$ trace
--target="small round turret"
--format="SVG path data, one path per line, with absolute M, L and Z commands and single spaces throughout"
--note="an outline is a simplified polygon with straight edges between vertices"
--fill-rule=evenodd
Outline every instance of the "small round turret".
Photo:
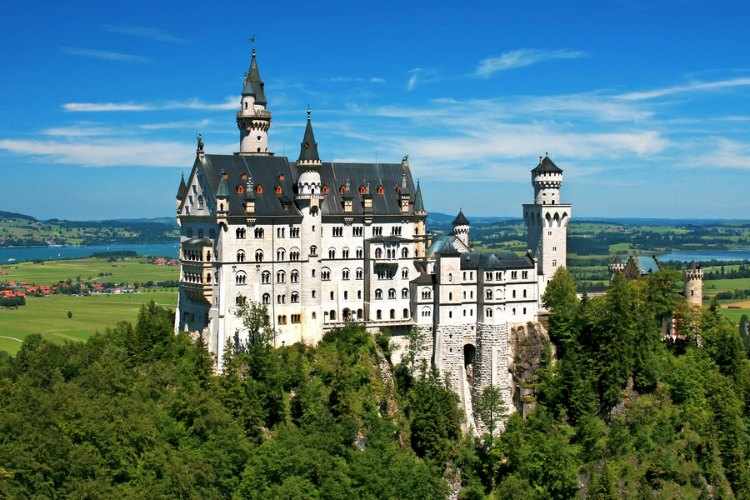
M 543 205 L 555 205 L 560 203 L 560 190 L 563 178 L 563 172 L 546 154 L 543 158 L 540 157 L 539 164 L 531 171 L 532 175 L 532 182 L 535 192 L 535 203 Z
M 684 289 L 684 293 L 688 304 L 694 307 L 701 307 L 703 300 L 703 271 L 699 263 L 693 262 L 689 266 L 684 272 L 683 275 L 685 284 Z
M 612 261 L 609 265 L 609 273 L 613 279 L 615 274 L 624 272 L 625 267 L 625 263 L 621 260 L 619 256 L 615 256 Z
M 454 220 L 452 224 L 452 228 L 453 234 L 456 238 L 462 242 L 467 249 L 470 248 L 469 241 L 470 243 L 470 224 L 461 209 L 458 214 Z

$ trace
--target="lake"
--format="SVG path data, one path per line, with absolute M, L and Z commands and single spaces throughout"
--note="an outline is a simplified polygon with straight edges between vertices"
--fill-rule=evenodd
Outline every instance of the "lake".
M 134 251 L 141 256 L 161 256 L 173 258 L 178 257 L 178 242 L 171 243 L 151 244 L 121 244 L 78 246 L 35 247 L 0 247 L 0 264 L 7 264 L 11 258 L 18 262 L 40 260 L 53 260 L 88 257 L 95 253 L 117 251 Z
M 657 257 L 660 262 L 669 262 L 680 261 L 684 262 L 695 261 L 700 261 L 704 262 L 713 261 L 725 262 L 727 261 L 750 260 L 750 250 L 697 250 L 693 251 L 674 251 Z

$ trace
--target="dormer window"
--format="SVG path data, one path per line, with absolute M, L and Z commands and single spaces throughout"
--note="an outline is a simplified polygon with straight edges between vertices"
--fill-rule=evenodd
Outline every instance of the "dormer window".
M 367 189 L 365 185 L 360 185 L 358 189 L 359 194 L 365 194 L 367 193 Z
M 244 185 L 240 184 L 238 184 L 235 188 L 235 192 L 238 194 L 242 194 L 245 192 L 245 188 Z
M 280 195 L 283 193 L 282 188 L 280 185 L 276 185 L 274 190 L 276 195 Z
M 256 194 L 262 194 L 263 192 L 263 186 L 260 184 L 258 184 L 255 189 Z
M 384 187 L 381 185 L 379 185 L 377 189 L 377 194 L 382 195 L 384 195 Z
M 322 194 L 327 194 L 329 193 L 329 189 L 328 185 L 324 184 L 321 190 Z

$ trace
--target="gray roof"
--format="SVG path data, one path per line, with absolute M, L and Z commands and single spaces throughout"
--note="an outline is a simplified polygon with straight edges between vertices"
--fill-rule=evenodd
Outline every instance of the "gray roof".
M 549 157 L 545 155 L 540 161 L 539 163 L 532 171 L 533 174 L 546 173 L 553 173 L 560 174 L 564 171 L 558 167 Z
M 416 192 L 414 202 L 414 209 L 416 212 L 425 211 L 424 204 L 421 191 L 421 187 L 419 182 L 418 180 L 417 185 Z
M 534 269 L 534 261 L 527 256 L 521 257 L 513 255 L 500 255 L 492 253 L 486 253 L 471 252 L 461 254 L 461 262 L 460 260 L 461 269 L 478 270 L 494 270 L 517 269 Z
M 418 277 L 410 282 L 416 285 L 433 285 L 436 281 L 436 275 L 427 273 L 421 273 Z
M 184 200 L 186 196 L 188 193 L 188 188 L 185 182 L 184 175 L 183 176 L 182 174 L 180 183 L 176 197 L 176 199 L 180 201 Z
M 315 140 L 309 112 L 308 113 L 307 122 L 302 143 L 301 144 L 300 153 L 298 161 L 314 161 L 319 162 L 320 160 L 317 147 Z
M 470 224 L 468 220 L 465 216 L 461 209 L 458 214 L 452 223 L 452 226 L 469 226 Z
M 257 104 L 266 105 L 267 102 L 264 91 L 264 84 L 260 76 L 258 65 L 256 59 L 255 49 L 253 49 L 250 66 L 249 70 L 244 81 L 242 95 L 253 95 Z

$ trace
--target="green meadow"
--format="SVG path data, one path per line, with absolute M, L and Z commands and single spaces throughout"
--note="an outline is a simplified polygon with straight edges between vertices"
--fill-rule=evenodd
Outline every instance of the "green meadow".
M 80 277 L 82 281 L 95 280 L 105 282 L 126 283 L 177 280 L 178 268 L 174 266 L 159 266 L 149 263 L 146 258 L 134 257 L 113 261 L 103 258 L 89 258 L 69 260 L 38 262 L 26 262 L 10 265 L 0 266 L 0 281 L 20 281 L 37 284 L 51 284 L 69 279 L 74 280 Z

